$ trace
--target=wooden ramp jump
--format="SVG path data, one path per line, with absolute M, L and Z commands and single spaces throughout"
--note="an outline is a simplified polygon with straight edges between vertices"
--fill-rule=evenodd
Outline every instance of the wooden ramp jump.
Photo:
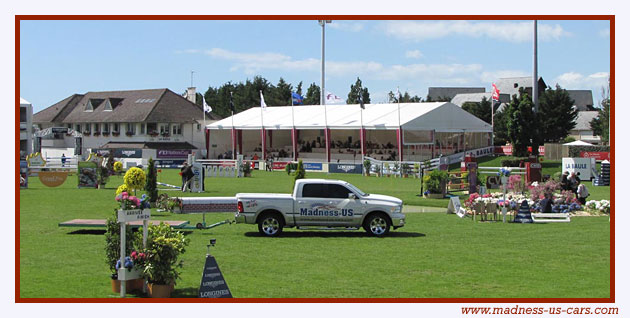
M 75 219 L 69 221 L 63 222 L 58 224 L 59 227 L 88 227 L 105 228 L 106 224 L 106 219 Z M 158 225 L 161 223 L 165 223 L 174 228 L 179 229 L 184 227 L 189 224 L 189 221 L 167 221 L 151 220 L 151 225 Z M 135 228 L 142 226 L 142 221 L 134 221 L 128 223 L 128 226 Z

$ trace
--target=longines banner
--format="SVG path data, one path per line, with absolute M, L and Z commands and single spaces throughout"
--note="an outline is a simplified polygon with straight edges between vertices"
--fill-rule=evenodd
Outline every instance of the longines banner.
M 332 173 L 347 173 L 362 174 L 362 165 L 360 164 L 331 164 L 333 163 L 329 164 L 329 172 Z
M 113 151 L 115 159 L 116 158 L 142 158 L 142 149 L 96 149 L 95 152 L 104 157 L 109 156 L 109 151 Z

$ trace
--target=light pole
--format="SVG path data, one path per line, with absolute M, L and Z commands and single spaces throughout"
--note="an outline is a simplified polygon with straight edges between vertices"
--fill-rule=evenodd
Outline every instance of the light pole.
M 326 153 L 326 162 L 329 163 L 330 149 L 330 144 L 329 135 L 330 135 L 327 124 L 327 110 L 325 104 L 325 24 L 331 23 L 331 20 L 318 20 L 319 24 L 322 28 L 321 63 L 321 77 L 320 100 L 320 105 L 324 105 L 325 117 L 325 126 L 324 133 L 325 131 Z

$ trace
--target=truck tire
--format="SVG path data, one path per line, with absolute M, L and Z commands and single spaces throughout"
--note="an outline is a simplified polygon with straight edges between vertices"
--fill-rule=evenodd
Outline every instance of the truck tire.
M 260 218 L 258 222 L 258 228 L 260 233 L 265 236 L 273 237 L 278 236 L 282 233 L 283 225 L 282 221 L 277 214 L 273 213 L 267 213 Z
M 388 234 L 391 226 L 391 222 L 385 214 L 381 213 L 373 213 L 368 216 L 365 221 L 363 226 L 369 235 L 373 236 L 380 237 L 384 236 Z

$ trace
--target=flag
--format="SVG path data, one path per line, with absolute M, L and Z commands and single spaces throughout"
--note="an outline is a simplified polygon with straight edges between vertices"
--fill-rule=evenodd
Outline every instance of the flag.
M 186 98 L 187 100 L 188 96 L 188 90 L 186 90 L 182 95 L 182 97 Z
M 358 95 L 358 99 L 361 109 L 365 109 L 365 107 L 362 96 L 361 91 Z
M 232 92 L 230 92 L 230 97 L 229 104 L 231 112 L 235 112 L 235 108 L 234 106 Z
M 203 108 L 205 113 L 206 112 L 211 112 L 212 110 L 211 106 L 208 105 L 205 100 L 205 96 L 204 98 L 202 94 Z
M 398 87 L 397 86 L 396 97 L 399 104 L 401 100 L 401 95 Z
M 492 85 L 492 100 L 495 101 L 499 101 L 499 96 L 500 92 L 494 83 Z
M 303 103 L 303 97 L 300 95 L 294 92 L 292 92 L 292 105 L 302 105 Z
M 326 104 L 333 104 L 342 102 L 342 99 L 334 94 L 329 92 L 326 92 Z
M 266 108 L 267 106 L 265 102 L 264 97 L 262 91 L 263 90 L 258 91 L 260 92 L 260 97 L 261 101 L 260 104 L 261 108 Z

